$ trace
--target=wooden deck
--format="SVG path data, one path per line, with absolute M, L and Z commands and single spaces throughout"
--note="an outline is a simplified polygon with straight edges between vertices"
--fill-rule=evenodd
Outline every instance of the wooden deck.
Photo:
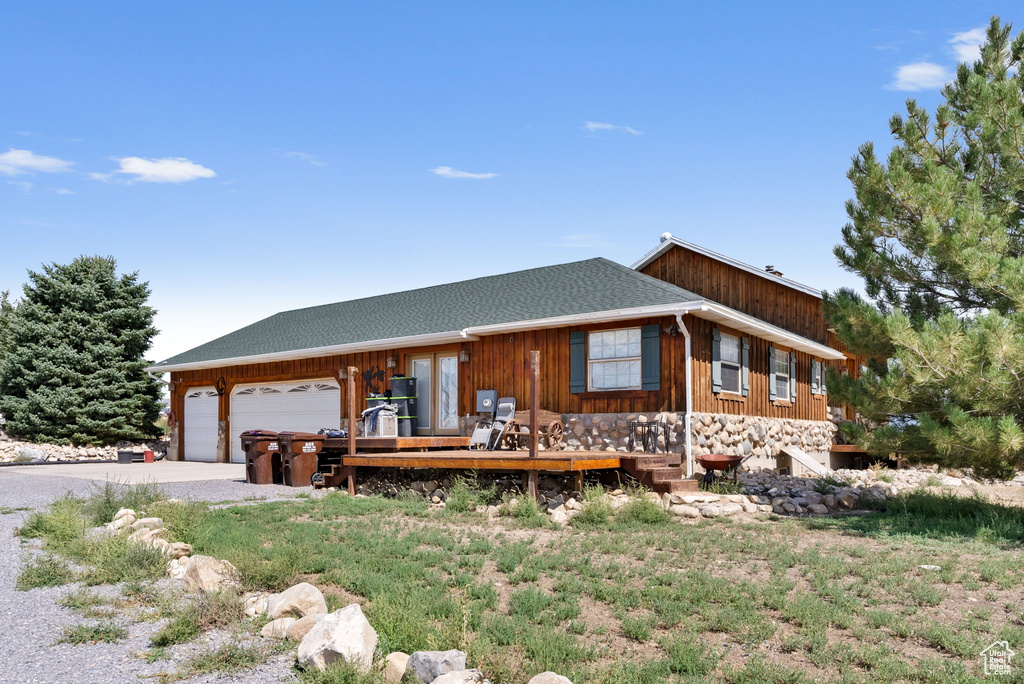
M 535 457 L 531 457 L 528 451 L 511 451 L 507 450 L 489 451 L 465 450 L 432 451 L 425 453 L 396 452 L 388 453 L 358 453 L 352 456 L 342 455 L 342 466 L 413 468 L 464 469 L 489 470 L 575 472 L 596 469 L 612 469 L 620 467 L 621 461 L 617 454 L 604 452 L 564 451 L 541 452 Z

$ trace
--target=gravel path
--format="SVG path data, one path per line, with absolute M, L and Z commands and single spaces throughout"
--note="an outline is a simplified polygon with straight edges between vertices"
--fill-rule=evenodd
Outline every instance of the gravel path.
M 84 622 L 91 622 L 58 605 L 57 601 L 78 586 L 35 589 L 25 592 L 15 591 L 14 584 L 24 557 L 35 552 L 24 547 L 13 532 L 32 511 L 16 511 L 0 515 L 0 635 L 0 682 L 23 684 L 100 684 L 147 681 L 139 678 L 175 669 L 167 660 L 149 664 L 134 654 L 149 648 L 149 636 L 160 628 L 164 622 L 143 622 L 128 625 L 129 637 L 121 643 L 72 646 L 67 644 L 54 645 L 65 627 Z M 59 478 L 10 472 L 0 469 L 0 507 L 42 509 L 67 492 L 86 495 L 94 486 L 90 481 L 73 478 Z M 273 500 L 293 498 L 297 493 L 310 490 L 271 486 L 254 486 L 240 482 L 223 480 L 158 485 L 171 497 L 219 502 L 250 499 L 255 496 Z M 256 670 L 229 676 L 209 675 L 186 680 L 191 683 L 260 684 L 296 680 L 291 673 L 293 653 L 276 657 Z M 189 645 L 172 648 L 175 655 L 183 655 L 197 648 Z M 225 642 L 225 634 L 208 636 L 207 642 L 216 645 Z M 100 594 L 117 590 L 99 587 Z

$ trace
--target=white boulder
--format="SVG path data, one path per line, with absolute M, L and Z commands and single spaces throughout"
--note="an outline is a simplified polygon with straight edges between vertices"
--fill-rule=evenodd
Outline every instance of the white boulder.
M 289 636 L 289 630 L 297 620 L 292 617 L 284 617 L 272 621 L 266 624 L 261 630 L 260 634 L 265 637 L 279 639 L 283 639 Z
M 298 647 L 298 661 L 301 666 L 308 669 L 315 668 L 323 672 L 329 664 L 342 660 L 349 662 L 365 672 L 369 671 L 372 664 L 378 638 L 376 633 L 363 614 L 359 604 L 352 604 L 325 616 L 305 636 Z
M 189 591 L 196 591 L 207 593 L 218 590 L 241 586 L 238 571 L 230 562 L 202 555 L 189 556 L 190 561 L 187 565 L 183 578 L 185 586 Z
M 281 593 L 270 597 L 266 611 L 269 617 L 273 620 L 287 616 L 299 618 L 309 615 L 327 613 L 327 604 L 321 591 L 311 584 L 304 582 L 293 586 Z

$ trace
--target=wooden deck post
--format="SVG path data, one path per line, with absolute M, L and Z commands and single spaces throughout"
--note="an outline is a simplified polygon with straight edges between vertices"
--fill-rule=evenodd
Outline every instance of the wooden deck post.
M 356 452 L 356 395 L 356 377 L 359 369 L 350 365 L 347 369 L 347 393 L 348 436 L 347 455 L 354 456 Z M 355 466 L 350 466 L 345 470 L 349 495 L 355 495 Z
M 536 458 L 539 450 L 539 437 L 540 433 L 539 416 L 539 385 L 540 363 L 540 352 L 533 349 L 530 353 L 530 420 L 529 453 L 531 458 Z

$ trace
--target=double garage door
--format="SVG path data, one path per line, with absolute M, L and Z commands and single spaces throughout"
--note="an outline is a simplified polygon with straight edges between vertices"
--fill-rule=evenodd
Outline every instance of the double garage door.
M 325 379 L 285 383 L 267 383 L 235 386 L 230 398 L 230 434 L 228 444 L 232 462 L 244 462 L 240 444 L 240 433 L 253 429 L 317 432 L 322 428 L 340 428 L 341 404 L 340 387 L 336 381 Z M 215 460 L 217 439 L 217 395 L 213 388 L 200 388 L 185 396 L 185 460 Z

